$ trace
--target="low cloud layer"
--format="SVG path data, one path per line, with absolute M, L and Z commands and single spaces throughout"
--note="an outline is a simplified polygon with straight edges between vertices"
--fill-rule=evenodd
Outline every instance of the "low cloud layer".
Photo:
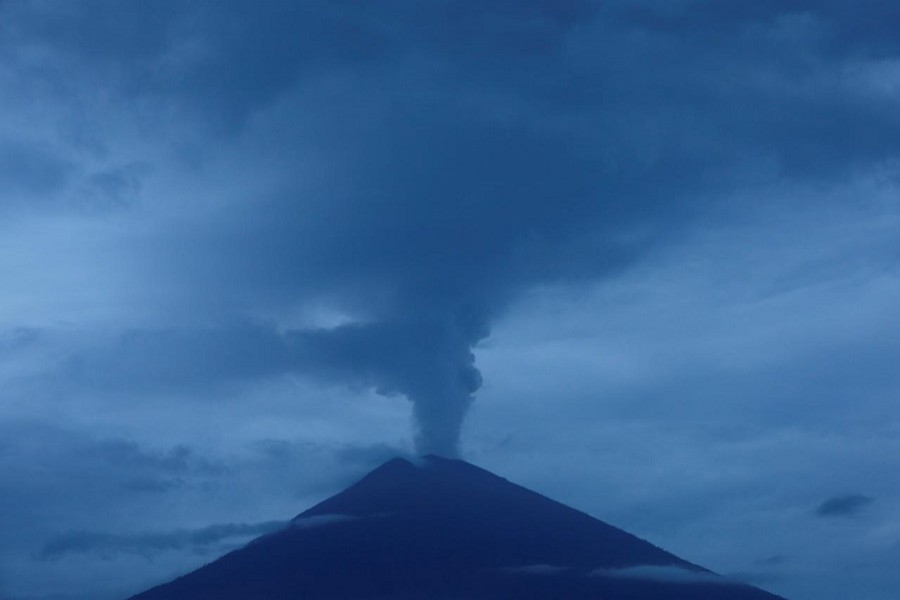
M 253 524 L 217 524 L 191 530 L 177 530 L 165 532 L 146 532 L 127 534 L 115 534 L 95 532 L 69 532 L 52 539 L 45 543 L 38 555 L 42 560 L 58 560 L 70 554 L 91 554 L 107 559 L 111 559 L 120 554 L 134 554 L 150 559 L 161 552 L 186 550 L 200 554 L 206 554 L 212 551 L 221 551 L 224 544 L 232 544 L 275 531 L 285 526 L 285 522 L 273 521 Z
M 690 570 L 676 566 L 656 565 L 643 565 L 618 569 L 595 570 L 591 574 L 595 576 L 656 581 L 671 583 L 698 584 L 709 584 L 713 585 L 722 584 L 733 584 L 734 582 L 710 572 Z
M 338 514 L 321 514 L 309 516 L 298 517 L 290 521 L 290 526 L 299 529 L 307 529 L 324 527 L 332 524 L 352 521 L 360 518 L 354 515 Z

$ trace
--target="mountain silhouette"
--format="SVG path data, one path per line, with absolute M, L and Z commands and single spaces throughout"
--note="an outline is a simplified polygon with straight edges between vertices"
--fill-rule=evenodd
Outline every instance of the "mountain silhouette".
M 622 600 L 777 600 L 781 597 L 718 576 L 623 531 L 463 461 L 430 456 L 413 462 L 398 457 L 380 466 L 352 486 L 297 516 L 283 529 L 264 536 L 183 577 L 134 596 L 131 600 L 303 600 L 307 599 L 386 600 L 554 600 L 567 599 Z

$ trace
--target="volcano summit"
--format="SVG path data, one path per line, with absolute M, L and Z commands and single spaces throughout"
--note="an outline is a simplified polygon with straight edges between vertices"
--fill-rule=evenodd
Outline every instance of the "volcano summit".
M 528 599 L 679 600 L 778 600 L 779 596 L 724 578 L 666 552 L 641 539 L 463 461 L 430 456 L 415 463 L 398 458 L 381 465 L 352 486 L 295 517 L 285 528 L 264 536 L 187 575 L 137 595 L 130 600 L 288 600 L 311 599 L 447 600 Z

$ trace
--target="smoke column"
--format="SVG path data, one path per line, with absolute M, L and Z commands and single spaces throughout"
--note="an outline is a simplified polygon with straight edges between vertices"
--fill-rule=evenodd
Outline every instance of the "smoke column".
M 340 382 L 353 382 L 372 386 L 379 394 L 388 395 L 400 394 L 411 400 L 413 418 L 416 426 L 415 445 L 417 453 L 453 457 L 458 455 L 461 429 L 467 412 L 482 381 L 471 347 L 488 334 L 485 328 L 467 328 L 445 321 L 394 321 L 381 323 L 342 326 L 333 329 L 297 332 L 289 335 L 300 369 Z

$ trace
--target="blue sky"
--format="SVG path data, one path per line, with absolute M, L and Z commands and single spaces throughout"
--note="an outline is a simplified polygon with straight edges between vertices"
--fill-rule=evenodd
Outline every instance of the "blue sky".
M 452 453 L 617 525 L 694 562 L 798 600 L 887 599 L 900 587 L 900 426 L 898 421 L 900 261 L 900 10 L 889 2 L 781 2 L 510 0 L 487 2 L 85 2 L 8 0 L 0 3 L 0 535 L 0 598 L 6 600 L 117 599 L 201 564 L 322 499 L 396 453 Z

